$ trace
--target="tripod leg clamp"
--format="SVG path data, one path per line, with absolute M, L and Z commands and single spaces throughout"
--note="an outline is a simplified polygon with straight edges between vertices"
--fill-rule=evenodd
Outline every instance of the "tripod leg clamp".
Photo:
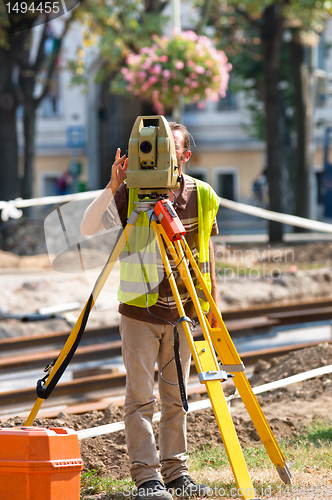
M 134 226 L 136 223 L 140 215 L 140 213 L 135 211 L 133 211 L 128 220 L 127 223 Z
M 221 370 L 217 371 L 218 370 L 211 370 L 207 372 L 202 372 L 198 374 L 199 379 L 201 383 L 206 383 L 204 382 L 216 380 L 225 381 L 233 376 L 226 372 L 232 373 L 237 372 L 242 372 L 245 368 L 243 363 L 240 364 L 228 365 L 224 365 L 220 364 Z
M 199 379 L 201 383 L 218 380 L 223 381 L 227 380 L 229 378 L 228 374 L 224 371 L 211 370 L 207 372 L 202 372 L 198 374 Z

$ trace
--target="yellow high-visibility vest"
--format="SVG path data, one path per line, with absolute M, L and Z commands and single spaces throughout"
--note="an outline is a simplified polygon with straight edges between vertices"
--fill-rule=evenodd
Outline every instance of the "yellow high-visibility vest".
M 163 276 L 158 276 L 157 265 L 156 242 L 153 230 L 150 226 L 147 213 L 140 213 L 139 218 L 127 243 L 120 255 L 120 285 L 118 291 L 118 298 L 120 302 L 139 307 L 150 307 L 158 301 L 158 286 Z M 211 284 L 209 264 L 209 241 L 213 224 L 219 205 L 219 198 L 209 184 L 190 177 L 196 183 L 197 189 L 198 219 L 198 247 L 197 251 L 200 271 L 210 292 Z M 129 194 L 127 216 L 129 217 L 135 209 L 138 198 L 136 189 L 129 189 Z M 197 284 L 196 289 L 203 312 L 208 312 L 209 305 L 199 284 Z
M 219 198 L 210 185 L 202 181 L 192 178 L 196 184 L 197 188 L 198 218 L 198 259 L 200 271 L 209 291 L 211 291 L 210 265 L 209 254 L 209 243 L 212 227 L 219 208 Z M 196 286 L 196 291 L 203 311 L 207 313 L 209 310 L 209 304 L 205 299 L 204 293 L 199 283 Z

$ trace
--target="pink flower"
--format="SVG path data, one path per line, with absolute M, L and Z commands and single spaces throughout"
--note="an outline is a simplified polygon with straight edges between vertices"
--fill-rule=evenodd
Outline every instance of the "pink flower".
M 160 74 L 162 71 L 162 69 L 161 64 L 155 64 L 153 68 L 152 67 L 152 72 L 156 74 Z
M 203 74 L 205 72 L 205 68 L 203 66 L 197 65 L 195 67 L 195 71 L 199 74 Z
M 149 70 L 151 68 L 152 62 L 151 58 L 149 56 L 142 65 L 141 68 L 145 70 Z
M 132 71 L 128 71 L 125 76 L 125 80 L 130 83 L 134 83 L 135 81 L 135 76 L 133 72 Z
M 142 81 L 145 79 L 146 79 L 147 75 L 146 72 L 142 71 L 139 71 L 138 74 L 138 76 L 141 82 Z
M 168 87 L 168 80 L 164 79 L 162 81 L 162 88 L 163 92 L 166 92 Z
M 142 48 L 138 54 L 128 54 L 126 68 L 121 69 L 120 76 L 127 87 L 127 92 L 132 92 L 144 99 L 153 103 L 154 109 L 160 114 L 165 107 L 173 105 L 174 98 L 182 94 L 188 101 L 203 102 L 213 100 L 218 100 L 225 95 L 227 89 L 231 67 L 224 52 L 216 49 L 210 39 L 190 31 L 188 32 L 173 32 L 173 35 L 160 37 L 156 36 L 150 37 L 153 41 L 152 45 Z M 188 66 L 189 74 L 180 74 Z M 182 53 L 181 59 L 177 54 Z
M 184 36 L 189 40 L 195 41 L 199 38 L 195 32 L 191 31 L 187 31 Z
M 158 115 L 163 115 L 164 113 L 164 107 L 158 100 L 154 100 L 153 102 L 153 106 L 155 110 Z
M 177 61 L 176 61 L 175 65 L 176 69 L 181 70 L 184 68 L 184 64 L 183 61 L 179 60 Z
M 152 76 L 150 76 L 148 80 L 149 83 L 152 84 L 156 84 L 154 83 L 158 82 L 158 77 L 154 75 Z

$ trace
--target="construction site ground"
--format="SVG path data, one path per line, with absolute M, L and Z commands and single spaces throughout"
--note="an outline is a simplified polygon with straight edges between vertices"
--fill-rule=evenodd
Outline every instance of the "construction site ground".
M 332 242 L 318 242 L 293 245 L 270 246 L 265 244 L 256 244 L 254 250 L 250 244 L 233 246 L 216 244 L 215 250 L 217 269 L 219 304 L 221 310 L 250 306 L 254 304 L 276 303 L 322 297 L 332 297 Z M 2 290 L 0 302 L 1 310 L 12 313 L 33 312 L 43 307 L 77 301 L 84 306 L 99 270 L 92 269 L 87 273 L 60 273 L 53 271 L 47 254 L 23 255 L 22 251 L 14 253 L 0 251 L 0 285 Z M 299 383 L 258 396 L 259 401 L 277 439 L 285 438 L 302 429 L 304 425 L 316 418 L 328 421 L 332 418 L 332 399 L 331 395 L 332 375 L 324 376 Z M 129 463 L 125 442 L 124 431 L 81 441 L 81 451 L 86 469 L 98 469 L 100 473 L 117 479 L 129 477 Z M 258 362 L 250 384 L 256 385 L 280 379 L 321 366 L 332 364 L 332 347 L 324 343 L 317 347 L 305 349 L 272 360 L 267 364 Z M 68 426 L 78 430 L 123 420 L 123 409 L 111 404 L 105 411 L 95 411 L 81 415 L 67 415 L 60 413 L 56 419 L 44 420 L 37 418 L 35 424 L 41 426 Z M 74 311 L 61 318 L 23 323 L 15 319 L 0 321 L 0 337 L 5 337 L 66 330 L 73 324 L 80 311 Z M 213 442 L 222 446 L 222 441 L 211 409 L 194 412 L 188 415 L 188 450 Z M 92 327 L 118 323 L 116 292 L 119 271 L 116 267 L 101 299 L 88 322 Z M 244 445 L 259 443 L 259 437 L 242 403 L 235 399 L 231 405 L 231 411 L 240 442 Z M 14 418 L 4 422 L 4 426 L 22 425 L 22 418 Z M 191 400 L 205 399 L 206 395 L 192 395 Z M 229 386 L 224 390 L 229 393 L 234 392 L 234 387 Z M 158 423 L 154 428 L 158 435 Z

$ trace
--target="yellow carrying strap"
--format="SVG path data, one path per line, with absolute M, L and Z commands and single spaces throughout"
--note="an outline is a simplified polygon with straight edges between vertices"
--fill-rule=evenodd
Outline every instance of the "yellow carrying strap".
M 126 227 L 119 234 L 114 248 L 111 252 L 107 262 L 96 281 L 94 288 L 77 321 L 64 346 L 57 359 L 45 369 L 48 373 L 42 379 L 37 382 L 37 394 L 38 398 L 27 419 L 24 425 L 29 427 L 33 422 L 44 400 L 47 399 L 57 384 L 73 356 L 78 346 L 84 332 L 90 312 L 94 305 L 112 269 L 134 226 L 128 223 Z

